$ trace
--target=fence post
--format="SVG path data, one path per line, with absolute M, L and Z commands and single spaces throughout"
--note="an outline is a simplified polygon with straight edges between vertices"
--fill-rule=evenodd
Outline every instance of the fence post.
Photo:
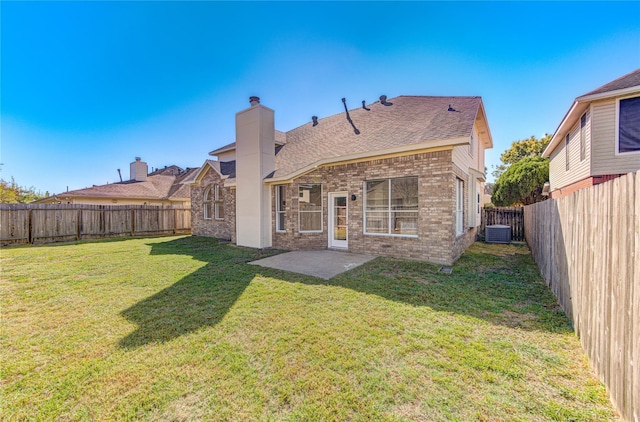
M 76 231 L 76 240 L 80 240 L 81 236 L 81 224 L 82 213 L 81 209 L 78 209 L 77 212 Z
M 32 230 L 33 226 L 32 221 L 32 209 L 29 207 L 27 211 L 28 211 L 28 243 L 33 244 L 33 237 Z
M 133 206 L 131 209 L 131 237 L 134 237 L 135 233 L 135 209 Z

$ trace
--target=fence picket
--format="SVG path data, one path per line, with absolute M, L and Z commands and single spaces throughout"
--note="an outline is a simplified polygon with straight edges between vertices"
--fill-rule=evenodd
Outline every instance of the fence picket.
M 187 233 L 191 232 L 191 208 L 176 208 L 152 206 L 125 206 L 62 204 L 0 204 L 0 244 L 25 243 L 47 243 L 61 241 L 123 236 L 157 235 Z
M 608 388 L 612 402 L 625 420 L 640 420 L 640 328 L 640 171 L 588 188 L 582 189 L 566 197 L 550 200 L 524 207 L 524 219 L 526 240 L 545 280 L 570 318 L 595 371 Z
M 512 240 L 517 241 L 525 241 L 524 224 L 524 207 L 491 207 L 489 208 L 483 208 L 482 215 L 481 224 L 479 232 L 479 237 L 484 240 L 486 228 L 488 226 L 497 224 L 510 226 L 512 230 Z

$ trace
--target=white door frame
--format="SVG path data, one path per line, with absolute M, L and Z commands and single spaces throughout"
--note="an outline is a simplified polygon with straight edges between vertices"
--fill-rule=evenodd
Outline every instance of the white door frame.
M 348 196 L 347 192 L 329 192 L 328 195 L 328 233 L 328 248 L 335 248 L 348 249 Z M 344 197 L 345 199 L 346 235 L 344 240 L 335 239 L 335 210 L 334 203 L 335 199 L 340 197 Z

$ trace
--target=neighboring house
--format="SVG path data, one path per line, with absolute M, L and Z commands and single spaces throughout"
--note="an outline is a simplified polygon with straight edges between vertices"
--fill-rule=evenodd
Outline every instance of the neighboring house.
M 542 156 L 550 159 L 550 193 L 553 198 L 562 197 L 584 187 L 595 185 L 617 177 L 640 169 L 640 68 L 577 98 L 563 119 Z
M 259 98 L 251 97 L 251 107 L 236 114 L 236 142 L 210 152 L 219 160 L 207 160 L 195 175 L 184 183 L 192 183 L 192 234 L 230 239 L 240 246 L 286 249 L 334 249 L 424 260 L 451 265 L 475 239 L 480 220 L 481 197 L 484 191 L 484 150 L 493 146 L 481 97 L 448 97 L 402 96 L 389 100 L 383 96 L 379 102 L 321 119 L 313 117 L 313 121 L 284 133 L 275 130 L 274 111 L 260 104 Z
M 181 183 L 187 178 L 197 172 L 197 168 L 184 170 L 177 166 L 173 165 L 148 173 L 147 163 L 143 162 L 137 156 L 135 161 L 130 164 L 130 180 L 104 185 L 94 185 L 93 187 L 65 192 L 45 198 L 35 202 L 42 204 L 78 204 L 101 205 L 156 205 L 180 207 L 191 207 L 191 197 L 190 186 Z

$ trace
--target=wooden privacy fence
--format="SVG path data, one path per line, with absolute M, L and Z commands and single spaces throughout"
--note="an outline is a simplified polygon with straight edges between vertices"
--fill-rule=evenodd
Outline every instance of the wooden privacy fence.
M 66 204 L 42 205 L 26 204 L 0 204 L 0 243 L 4 245 L 15 243 L 43 243 L 108 237 L 158 235 L 191 233 L 191 208 L 175 208 L 156 206 L 114 206 Z
M 626 421 L 640 421 L 640 171 L 590 188 L 582 189 L 568 196 L 531 205 L 525 208 L 525 229 L 527 242 L 543 276 L 572 322 L 575 330 L 598 376 L 608 387 L 612 401 Z
M 491 207 L 489 208 L 483 208 L 479 236 L 481 239 L 485 239 L 485 233 L 486 227 L 497 224 L 510 226 L 512 230 L 512 240 L 519 241 L 525 241 L 524 216 L 524 207 Z

